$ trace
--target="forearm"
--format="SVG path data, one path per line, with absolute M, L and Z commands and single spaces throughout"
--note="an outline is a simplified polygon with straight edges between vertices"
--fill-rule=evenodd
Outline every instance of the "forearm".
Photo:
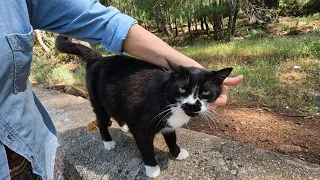
M 166 59 L 178 64 L 186 66 L 192 66 L 204 68 L 194 60 L 184 55 L 171 47 L 159 38 L 143 28 L 137 24 L 136 24 L 131 27 L 127 36 L 123 44 L 123 50 L 129 54 L 137 57 L 145 61 L 164 67 L 168 67 Z

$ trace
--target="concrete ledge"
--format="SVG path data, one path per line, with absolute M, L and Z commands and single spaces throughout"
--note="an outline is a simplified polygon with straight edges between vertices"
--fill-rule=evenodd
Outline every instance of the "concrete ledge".
M 157 136 L 155 143 L 156 157 L 161 169 L 161 174 L 157 179 L 215 179 L 228 180 L 241 179 L 252 180 L 256 179 L 263 180 L 276 180 L 287 179 L 285 180 L 309 179 L 320 180 L 320 166 L 280 154 L 259 149 L 254 149 L 245 145 L 232 141 L 224 140 L 217 137 L 201 133 L 183 129 L 179 129 L 177 133 L 179 147 L 187 149 L 190 155 L 188 159 L 181 161 L 175 160 L 170 154 L 162 136 Z M 57 91 L 34 88 L 35 92 L 50 114 L 57 128 L 59 145 L 57 155 L 60 166 L 65 168 L 64 174 L 67 179 L 86 179 L 90 180 L 97 179 L 147 179 L 145 175 L 144 166 L 133 138 L 130 134 L 125 134 L 115 125 L 110 128 L 110 132 L 114 140 L 117 144 L 116 148 L 110 151 L 104 150 L 103 145 L 99 133 L 86 131 L 85 125 L 95 119 L 90 103 L 85 99 L 61 93 Z

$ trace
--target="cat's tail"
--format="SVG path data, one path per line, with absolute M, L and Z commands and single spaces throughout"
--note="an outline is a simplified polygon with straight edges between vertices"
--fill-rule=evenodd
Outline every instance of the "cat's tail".
M 62 35 L 58 35 L 55 42 L 55 46 L 57 50 L 63 53 L 71 54 L 76 55 L 83 58 L 86 62 L 88 67 L 96 61 L 96 59 L 98 59 L 102 57 L 102 55 L 98 53 L 97 53 L 90 48 L 80 44 L 78 44 L 71 42 L 68 37 Z

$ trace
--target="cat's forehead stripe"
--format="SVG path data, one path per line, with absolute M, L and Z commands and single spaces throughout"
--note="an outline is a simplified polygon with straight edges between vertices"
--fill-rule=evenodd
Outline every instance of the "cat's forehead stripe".
M 193 88 L 191 93 L 187 98 L 182 101 L 182 103 L 193 104 L 195 104 L 198 99 L 197 94 L 197 86 Z

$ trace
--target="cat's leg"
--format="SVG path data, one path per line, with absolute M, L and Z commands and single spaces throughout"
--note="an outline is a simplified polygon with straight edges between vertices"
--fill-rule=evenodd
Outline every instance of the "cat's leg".
M 179 147 L 176 143 L 177 138 L 176 137 L 176 133 L 174 129 L 173 131 L 163 132 L 162 135 L 163 135 L 166 142 L 168 146 L 170 152 L 177 160 L 181 160 L 185 159 L 189 157 L 189 154 L 187 150 L 179 148 Z
M 119 126 L 120 126 L 121 130 L 125 133 L 128 133 L 129 132 L 129 128 L 127 124 L 123 122 L 119 121 L 117 121 Z
M 112 140 L 111 136 L 108 130 L 108 127 L 112 125 L 112 122 L 109 115 L 101 102 L 97 91 L 98 77 L 94 72 L 87 72 L 87 76 L 86 79 L 89 95 L 90 101 L 93 108 L 94 113 L 96 114 L 97 124 L 99 128 L 101 137 L 102 138 L 105 149 L 110 150 L 114 148 L 115 148 L 116 143 Z
M 114 148 L 115 148 L 116 143 L 113 141 L 108 129 L 108 127 L 112 125 L 112 120 L 111 122 L 110 117 L 104 108 L 100 103 L 99 101 L 91 101 L 92 103 L 93 109 L 96 115 L 97 122 L 100 132 L 101 137 L 103 141 L 104 147 L 106 150 L 110 150 Z
M 160 168 L 157 164 L 156 159 L 155 161 L 154 147 L 153 145 L 154 135 L 147 135 L 143 132 L 141 131 L 144 131 L 140 129 L 138 130 L 131 130 L 131 134 L 132 133 L 134 137 L 139 150 L 143 159 L 143 161 L 145 165 L 146 174 L 149 178 L 153 178 L 157 177 L 160 173 Z

